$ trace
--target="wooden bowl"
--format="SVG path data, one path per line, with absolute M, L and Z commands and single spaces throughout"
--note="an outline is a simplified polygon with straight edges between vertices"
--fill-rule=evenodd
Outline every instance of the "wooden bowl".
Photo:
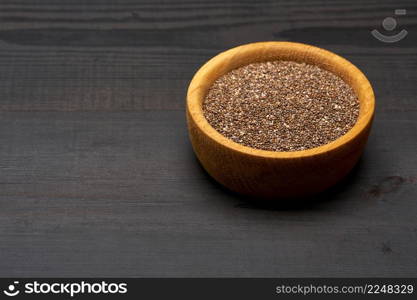
M 265 198 L 284 198 L 305 196 L 320 192 L 333 185 L 345 176 L 355 165 L 362 153 L 368 137 L 373 119 L 375 102 L 373 90 L 368 80 L 360 70 L 347 60 L 329 51 L 305 44 L 286 42 L 260 42 L 240 46 L 226 51 L 214 57 L 201 67 L 193 78 L 188 88 L 186 109 L 189 134 L 193 148 L 199 160 L 208 173 L 219 182 L 231 190 L 243 194 Z M 300 151 L 284 152 L 269 151 L 256 149 L 239 144 L 227 138 L 215 130 L 208 122 L 203 115 L 202 104 L 208 90 L 215 80 L 229 71 L 251 63 L 275 60 L 287 60 L 301 62 L 316 65 L 337 75 L 350 85 L 358 96 L 360 103 L 360 110 L 358 120 L 351 130 L 333 142 L 314 148 Z

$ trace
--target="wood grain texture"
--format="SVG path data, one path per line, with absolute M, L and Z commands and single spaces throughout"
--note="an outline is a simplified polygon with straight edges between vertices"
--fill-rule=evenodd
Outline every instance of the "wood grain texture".
M 417 276 L 417 226 L 415 220 L 417 209 L 417 115 L 416 80 L 417 55 L 415 1 L 196 1 L 152 1 L 70 0 L 53 1 L 5 0 L 0 4 L 0 276 L 346 276 Z M 200 65 L 218 53 L 233 46 L 262 40 L 288 40 L 309 43 L 328 49 L 349 59 L 363 71 L 372 83 L 378 104 L 374 125 L 363 158 L 345 181 L 330 191 L 293 207 L 280 207 L 250 202 L 223 189 L 206 175 L 195 158 L 188 140 L 185 119 L 185 93 L 192 76 Z M 382 44 L 370 36 L 370 29 L 379 28 L 384 17 L 391 16 L 395 8 L 406 8 L 410 14 L 398 18 L 399 26 L 411 32 L 405 40 L 395 44 Z
M 329 51 L 306 44 L 289 42 L 273 42 L 269 41 L 247 44 L 230 49 L 216 56 L 203 65 L 194 76 L 188 88 L 186 109 L 188 129 L 193 148 L 199 160 L 210 175 L 226 187 L 238 193 L 279 201 L 280 198 L 291 198 L 303 196 L 308 196 L 321 192 L 340 181 L 354 167 L 362 153 L 370 131 L 375 109 L 374 93 L 368 80 L 360 70 L 347 60 Z M 318 66 L 337 75 L 350 85 L 355 92 L 358 98 L 360 109 L 359 115 L 355 125 L 344 135 L 332 142 L 315 148 L 301 151 L 284 152 L 268 151 L 247 147 L 237 143 L 225 137 L 215 130 L 205 118 L 202 106 L 209 89 L 218 78 L 231 71 L 247 64 L 274 60 L 295 61 Z

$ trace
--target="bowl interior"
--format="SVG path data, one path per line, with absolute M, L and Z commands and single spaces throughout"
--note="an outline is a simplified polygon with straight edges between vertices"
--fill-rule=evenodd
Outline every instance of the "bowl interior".
M 216 56 L 203 65 L 195 75 L 189 87 L 187 95 L 187 108 L 190 116 L 201 130 L 213 139 L 222 144 L 235 150 L 251 154 L 263 156 L 285 157 L 306 156 L 328 151 L 348 141 L 361 132 L 371 122 L 374 112 L 374 95 L 371 85 L 363 73 L 349 61 L 329 51 L 316 47 L 304 44 L 287 42 L 260 42 L 237 47 L 224 52 Z M 300 151 L 280 152 L 255 149 L 234 142 L 219 133 L 209 125 L 203 114 L 202 104 L 209 89 L 216 79 L 232 70 L 251 63 L 269 61 L 286 60 L 306 63 L 316 65 L 337 75 L 350 85 L 359 99 L 360 109 L 358 119 L 355 125 L 344 135 L 332 142 L 318 147 Z

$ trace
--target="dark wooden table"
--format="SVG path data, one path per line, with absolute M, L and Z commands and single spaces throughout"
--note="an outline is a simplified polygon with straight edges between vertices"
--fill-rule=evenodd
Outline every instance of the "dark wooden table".
M 159 1 L 69 0 L 51 1 L 3 0 L 0 4 L 0 276 L 286 276 L 417 276 L 417 32 L 416 1 L 205 1 Z M 331 50 L 349 59 L 366 73 L 374 87 L 377 101 L 377 114 L 366 152 L 358 166 L 344 182 L 328 192 L 295 205 L 261 204 L 227 192 L 207 176 L 194 157 L 187 137 L 184 112 L 185 93 L 189 81 L 199 66 L 219 52 L 240 44 L 265 40 L 285 40 L 309 43 Z M 407 9 L 407 16 L 397 16 L 398 29 L 408 29 L 409 35 L 398 43 L 386 44 L 376 40 L 369 33 L 374 27 L 382 31 L 381 22 L 398 8 Z

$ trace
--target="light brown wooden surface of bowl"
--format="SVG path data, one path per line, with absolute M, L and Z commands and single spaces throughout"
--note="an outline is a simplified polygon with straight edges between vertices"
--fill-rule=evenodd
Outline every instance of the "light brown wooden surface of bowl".
M 202 165 L 212 177 L 225 186 L 238 193 L 265 198 L 281 198 L 305 196 L 320 192 L 336 183 L 346 175 L 354 166 L 362 153 L 367 140 L 373 119 L 375 102 L 372 87 L 363 73 L 347 60 L 329 51 L 305 44 L 286 42 L 261 42 L 241 46 L 234 48 L 217 55 L 200 68 L 193 78 L 188 88 L 186 108 L 189 134 L 193 148 Z M 236 143 L 217 132 L 208 122 L 203 115 L 202 104 L 208 90 L 215 80 L 226 73 L 234 69 L 255 62 L 268 61 L 287 60 L 301 62 L 316 65 L 339 76 L 353 88 L 358 97 L 360 104 L 360 110 L 358 120 L 351 130 L 333 142 L 322 146 L 302 151 L 280 152 L 261 150 L 252 148 Z

